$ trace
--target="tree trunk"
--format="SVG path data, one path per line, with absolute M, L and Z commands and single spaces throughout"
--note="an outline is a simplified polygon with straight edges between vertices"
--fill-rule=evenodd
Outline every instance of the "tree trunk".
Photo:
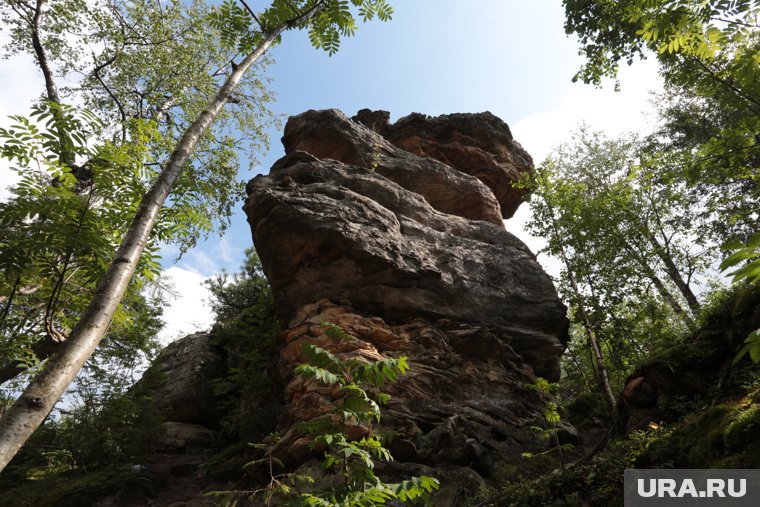
M 649 270 L 647 276 L 652 282 L 658 292 L 674 311 L 678 315 L 680 316 L 689 329 L 689 330 L 693 332 L 697 331 L 697 325 L 689 313 L 681 305 L 670 292 L 665 285 L 653 271 Z
M 665 267 L 665 271 L 670 279 L 676 286 L 686 301 L 691 311 L 693 317 L 698 317 L 701 306 L 688 283 L 684 280 L 671 255 L 665 249 L 654 235 L 649 232 L 645 235 Z
M 542 195 L 549 211 L 551 219 L 554 236 L 559 247 L 560 256 L 566 268 L 569 282 L 578 302 L 577 306 L 587 338 L 592 348 L 597 368 L 599 385 L 610 407 L 613 418 L 617 412 L 617 401 L 609 382 L 609 378 L 607 370 L 604 364 L 600 348 L 597 339 L 580 297 L 580 291 L 565 251 L 564 245 L 559 237 L 557 229 L 555 215 L 552 207 L 545 195 Z
M 697 328 L 696 324 L 689 312 L 686 311 L 665 285 L 663 281 L 657 276 L 657 274 L 642 256 L 623 238 L 621 241 L 622 246 L 631 255 L 643 272 L 646 277 L 650 280 L 660 295 L 683 321 L 686 324 L 690 331 L 695 332 Z
M 166 165 L 142 200 L 138 210 L 122 242 L 99 284 L 89 305 L 72 331 L 60 353 L 49 360 L 44 369 L 0 419 L 0 470 L 1 472 L 36 429 L 40 426 L 101 340 L 107 329 L 133 275 L 143 251 L 148 243 L 151 232 L 162 206 L 179 174 L 203 134 L 221 111 L 245 73 L 271 46 L 285 30 L 309 19 L 324 8 L 325 3 L 319 2 L 308 11 L 297 18 L 282 23 L 272 30 L 255 50 L 246 57 L 228 77 L 213 99 L 184 133 L 171 155 Z

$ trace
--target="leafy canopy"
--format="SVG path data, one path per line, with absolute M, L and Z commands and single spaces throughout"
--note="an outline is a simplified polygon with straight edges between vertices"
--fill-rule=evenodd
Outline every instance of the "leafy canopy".
M 220 31 L 220 40 L 223 47 L 236 50 L 244 55 L 251 52 L 275 26 L 302 14 L 312 8 L 321 7 L 320 11 L 307 22 L 310 42 L 316 48 L 326 51 L 331 55 L 338 51 L 341 37 L 353 36 L 357 29 L 356 17 L 366 22 L 376 18 L 382 21 L 387 21 L 391 19 L 393 12 L 392 6 L 384 0 L 294 0 L 274 0 L 267 9 L 257 15 L 253 12 L 247 3 L 234 0 L 224 0 L 221 5 L 211 16 L 211 24 Z
M 648 51 L 654 52 L 662 63 L 674 62 L 673 55 L 709 60 L 724 52 L 730 51 L 731 43 L 749 36 L 758 29 L 758 14 L 760 3 L 756 0 L 563 0 L 566 16 L 565 29 L 567 33 L 577 35 L 581 44 L 581 53 L 587 61 L 573 79 L 600 85 L 603 77 L 615 77 L 621 60 L 629 64 L 638 58 L 646 58 Z

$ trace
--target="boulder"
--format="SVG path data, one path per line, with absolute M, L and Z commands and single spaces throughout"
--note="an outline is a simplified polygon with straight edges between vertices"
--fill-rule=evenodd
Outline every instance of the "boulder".
M 257 250 L 273 290 L 284 325 L 300 307 L 322 299 L 348 303 L 352 308 L 393 321 L 418 317 L 435 320 L 445 318 L 487 326 L 497 332 L 500 339 L 518 351 L 538 375 L 554 380 L 559 378 L 559 358 L 564 349 L 568 324 L 565 307 L 558 298 L 555 288 L 528 248 L 500 225 L 435 210 L 424 197 L 371 170 L 331 160 L 320 160 L 305 152 L 293 152 L 277 162 L 268 176 L 258 176 L 248 184 L 249 197 L 245 205 Z
M 187 336 L 169 344 L 159 355 L 152 365 L 163 374 L 164 382 L 156 389 L 155 398 L 160 408 L 164 409 L 167 421 L 205 425 L 211 427 L 217 427 L 220 419 L 213 391 L 213 380 L 223 375 L 226 370 L 225 358 L 221 350 L 210 343 L 210 336 L 204 332 Z
M 454 169 L 435 159 L 417 155 L 395 146 L 380 135 L 361 124 L 353 121 L 337 109 L 317 111 L 312 110 L 290 118 L 286 125 L 282 141 L 287 155 L 301 150 L 319 159 L 336 161 L 376 173 L 404 188 L 423 197 L 436 210 L 476 220 L 487 221 L 498 225 L 502 225 L 502 210 L 492 191 L 479 179 Z
M 389 447 L 396 459 L 435 466 L 441 464 L 477 464 L 485 455 L 497 452 L 520 456 L 518 450 L 532 447 L 537 434 L 529 427 L 536 424 L 538 395 L 523 386 L 536 380 L 532 370 L 512 348 L 483 326 L 443 320 L 432 322 L 421 319 L 412 319 L 401 325 L 390 325 L 380 318 L 359 315 L 349 308 L 323 300 L 301 308 L 283 337 L 283 345 L 277 361 L 278 376 L 285 386 L 283 396 L 285 410 L 281 420 L 281 427 L 293 429 L 295 423 L 317 419 L 334 409 L 333 389 L 316 387 L 293 374 L 294 367 L 303 362 L 301 351 L 302 343 L 310 343 L 329 350 L 343 358 L 356 357 L 371 361 L 404 355 L 412 368 L 398 382 L 387 385 L 386 389 L 392 396 L 391 402 L 383 408 L 382 426 L 397 434 Z M 281 458 L 293 464 L 299 464 L 310 455 L 310 439 L 304 437 L 296 430 L 291 430 L 278 443 Z M 352 338 L 338 342 L 328 334 L 323 322 L 339 325 Z

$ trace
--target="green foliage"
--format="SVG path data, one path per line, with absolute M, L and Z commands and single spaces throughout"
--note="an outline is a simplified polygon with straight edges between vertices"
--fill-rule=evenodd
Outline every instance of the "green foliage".
M 646 442 L 646 435 L 633 434 L 628 438 L 615 441 L 589 463 L 567 463 L 561 471 L 558 458 L 548 455 L 538 456 L 530 460 L 524 465 L 503 467 L 493 481 L 496 487 L 485 492 L 476 504 L 480 507 L 587 507 L 622 506 L 622 474 L 625 469 L 633 467 L 634 455 Z
M 749 396 L 708 407 L 689 415 L 669 428 L 656 431 L 648 440 L 645 446 L 634 455 L 634 467 L 648 467 L 655 464 L 659 467 L 688 468 L 756 468 L 759 463 L 760 449 L 757 438 L 757 433 L 760 429 L 760 413 L 757 402 L 753 401 L 751 393 Z
M 220 82 L 230 70 L 230 61 L 237 55 L 218 44 L 219 33 L 206 22 L 213 9 L 203 1 L 159 0 L 94 1 L 66 0 L 54 3 L 41 19 L 40 36 L 50 64 L 58 67 L 63 78 L 76 75 L 75 86 L 61 88 L 61 100 L 80 102 L 101 120 L 103 128 L 86 138 L 101 143 L 110 140 L 116 147 L 126 142 L 142 142 L 130 126 L 134 121 L 151 123 L 154 131 L 146 144 L 150 156 L 143 161 L 140 198 L 168 157 L 182 134 L 216 93 Z M 250 73 L 242 79 L 232 105 L 216 119 L 214 129 L 203 135 L 160 217 L 160 241 L 177 243 L 182 253 L 213 231 L 226 228 L 236 203 L 243 194 L 243 183 L 238 178 L 239 155 L 244 153 L 252 168 L 257 162 L 257 154 L 269 144 L 264 130 L 273 122 L 268 106 L 272 99 L 261 73 Z M 31 28 L 26 20 L 7 5 L 0 9 L 0 17 L 12 36 L 5 53 L 33 52 Z M 132 196 L 122 207 L 135 212 Z M 258 68 L 263 72 L 267 66 L 264 58 Z M 71 135 L 64 129 L 64 140 Z
M 234 0 L 226 0 L 210 14 L 210 24 L 220 32 L 222 47 L 233 48 L 243 54 L 248 54 L 257 46 L 269 32 L 282 23 L 292 23 L 298 25 L 302 16 L 312 9 L 317 8 L 318 12 L 307 22 L 309 38 L 313 47 L 326 51 L 331 55 L 338 51 L 341 37 L 353 36 L 357 30 L 356 17 L 365 22 L 376 18 L 382 21 L 389 21 L 393 13 L 392 7 L 384 0 L 290 0 L 276 0 L 257 15 L 245 4 L 241 5 Z
M 91 392 L 87 402 L 64 412 L 53 428 L 60 442 L 71 454 L 73 467 L 84 471 L 122 464 L 138 462 L 154 451 L 157 443 L 161 442 L 164 433 L 162 427 L 163 415 L 152 395 L 163 380 L 163 375 L 155 368 L 149 368 L 143 376 L 140 384 L 127 390 L 122 386 L 109 392 Z M 102 382 L 95 379 L 92 384 L 93 389 L 102 389 Z
M 610 417 L 610 411 L 602 394 L 598 392 L 590 392 L 586 391 L 576 395 L 566 407 L 568 420 L 572 423 L 578 425 L 591 423 L 596 419 L 603 422 L 608 421 Z
M 561 421 L 561 417 L 558 406 L 555 400 L 550 398 L 552 393 L 556 393 L 559 389 L 559 384 L 549 382 L 545 379 L 540 377 L 533 384 L 524 384 L 525 388 L 536 392 L 545 400 L 542 409 L 542 415 L 544 420 L 542 426 L 532 426 L 532 429 L 536 431 L 542 440 L 549 444 L 549 449 L 543 452 L 539 453 L 526 452 L 522 453 L 522 457 L 529 458 L 534 458 L 538 456 L 542 456 L 555 451 L 559 452 L 560 462 L 564 467 L 563 451 L 568 451 L 573 448 L 573 444 L 562 444 L 558 438 L 558 425 Z
M 75 389 L 77 395 L 69 398 L 70 407 L 60 411 L 58 417 L 49 419 L 33 436 L 27 445 L 4 472 L 3 479 L 22 487 L 27 483 L 33 483 L 39 490 L 41 481 L 57 482 L 65 477 L 76 483 L 79 474 L 98 474 L 102 471 L 122 468 L 128 464 L 138 463 L 154 452 L 163 435 L 163 415 L 153 397 L 153 392 L 163 381 L 163 376 L 156 368 L 150 368 L 144 375 L 141 383 L 133 387 L 131 378 L 105 388 L 103 378 L 97 378 L 97 372 L 87 372 L 88 379 L 80 380 Z M 74 492 L 67 492 L 67 488 L 59 487 L 60 491 L 55 491 L 55 499 L 61 499 Z M 42 500 L 37 505 L 54 505 Z M 111 382 L 115 379 L 111 373 L 106 378 Z
M 253 248 L 248 248 L 245 252 L 245 259 L 239 272 L 231 276 L 224 271 L 205 281 L 204 283 L 211 293 L 212 297 L 209 302 L 218 322 L 222 323 L 233 320 L 245 309 L 264 304 L 272 306 L 270 289 L 259 259 Z
M 150 122 L 134 120 L 127 127 L 134 141 L 117 145 L 110 142 L 92 143 L 101 133 L 104 125 L 91 113 L 48 101 L 32 108 L 31 119 L 15 116 L 13 126 L 0 130 L 0 155 L 9 160 L 21 178 L 10 200 L 0 204 L 0 326 L 0 356 L 4 358 L 2 383 L 16 376 L 15 365 L 26 372 L 4 386 L 11 392 L 59 347 L 80 317 L 118 242 L 144 190 L 144 165 L 149 156 L 149 145 L 155 137 L 155 126 Z M 163 325 L 160 293 L 151 297 L 144 289 L 157 278 L 159 267 L 153 248 L 140 260 L 140 272 L 130 286 L 99 349 L 82 370 L 69 393 L 67 410 L 60 411 L 58 419 L 51 419 L 28 448 L 18 467 L 29 470 L 23 478 L 34 479 L 69 471 L 85 471 L 92 468 L 123 463 L 149 451 L 159 434 L 160 416 L 146 393 L 126 392 L 142 362 L 150 359 L 159 346 L 155 336 Z M 81 166 L 62 161 L 65 154 L 86 160 Z M 37 452 L 43 461 L 35 463 L 33 453 Z
M 310 434 L 316 431 L 312 446 L 325 449 L 324 468 L 339 470 L 340 482 L 328 491 L 302 494 L 296 503 L 300 505 L 319 506 L 343 505 L 348 506 L 366 506 L 381 505 L 393 501 L 405 502 L 425 497 L 438 487 L 438 480 L 428 477 L 417 477 L 395 484 L 385 484 L 374 474 L 375 460 L 391 461 L 392 457 L 389 451 L 383 447 L 382 440 L 371 434 L 372 424 L 380 421 L 380 404 L 388 403 L 390 396 L 379 391 L 388 382 L 394 382 L 409 369 L 405 357 L 387 358 L 373 363 L 354 358 L 344 360 L 324 349 L 306 342 L 302 346 L 302 353 L 308 362 L 297 367 L 294 373 L 306 379 L 313 379 L 320 383 L 338 388 L 337 397 L 342 401 L 332 410 L 338 422 L 334 423 L 323 420 L 307 423 L 301 427 Z M 367 435 L 358 440 L 349 440 L 348 435 L 348 425 L 366 426 L 369 430 Z M 323 325 L 333 339 L 342 340 L 350 336 L 338 326 L 327 323 Z M 366 389 L 372 389 L 372 396 Z
M 222 421 L 222 429 L 229 436 L 239 439 L 260 440 L 275 427 L 279 411 L 279 403 L 275 397 L 274 386 L 267 372 L 271 355 L 271 350 L 281 329 L 275 314 L 274 300 L 267 281 L 261 270 L 261 265 L 253 249 L 249 249 L 241 271 L 233 276 L 231 281 L 225 272 L 205 282 L 212 295 L 210 304 L 218 320 L 210 333 L 213 343 L 222 346 L 226 353 L 228 365 L 227 374 L 215 382 L 214 391 L 220 402 L 220 409 L 225 415 Z
M 758 26 L 760 4 L 757 0 L 690 2 L 673 0 L 654 2 L 643 0 L 628 0 L 613 2 L 602 0 L 565 0 L 566 31 L 579 36 L 587 63 L 575 77 L 599 85 L 603 77 L 616 75 L 619 62 L 646 56 L 648 50 L 656 53 L 667 92 L 659 99 L 661 125 L 654 140 L 653 149 L 667 154 L 669 162 L 660 172 L 670 180 L 683 182 L 701 201 L 702 236 L 719 244 L 736 237 L 747 238 L 758 229 L 757 202 L 760 196 L 757 167 L 760 163 L 760 145 L 755 135 L 760 129 L 760 33 Z
M 743 266 L 728 274 L 733 276 L 733 284 L 743 280 L 750 284 L 760 285 L 760 232 L 754 234 L 746 244 L 734 240 L 723 244 L 721 248 L 725 251 L 734 252 L 721 263 L 721 269 L 725 270 L 743 263 Z M 748 353 L 753 362 L 760 362 L 760 329 L 756 329 L 750 333 L 745 340 L 745 344 L 735 357 L 733 363 L 735 364 Z
M 557 469 L 559 464 L 548 455 L 529 461 L 534 466 L 504 467 L 493 480 L 498 488 L 486 492 L 484 496 L 476 505 L 483 507 L 522 506 L 597 506 L 622 505 L 624 469 L 630 468 L 757 468 L 760 454 L 757 432 L 760 428 L 760 413 L 756 388 L 740 398 L 735 397 L 723 403 L 694 409 L 681 419 L 657 428 L 631 432 L 614 440 L 591 459 L 566 465 L 562 473 Z
M 725 251 L 732 252 L 720 265 L 720 269 L 725 270 L 738 265 L 742 266 L 728 274 L 732 277 L 734 283 L 745 279 L 749 283 L 760 283 L 760 232 L 756 232 L 745 244 L 735 240 L 727 242 L 722 245 L 721 249 Z
M 128 127 L 136 141 L 117 146 L 109 142 L 93 146 L 88 142 L 102 130 L 102 124 L 86 111 L 48 102 L 32 108 L 31 120 L 17 115 L 11 128 L 0 129 L 0 155 L 10 161 L 20 178 L 9 200 L 0 204 L 0 357 L 11 358 L 26 369 L 38 366 L 69 333 L 83 311 L 114 250 L 144 191 L 144 164 L 148 156 L 148 145 L 156 132 L 150 122 L 133 121 Z M 91 366 L 110 361 L 117 368 L 133 364 L 138 356 L 151 356 L 157 347 L 156 334 L 161 327 L 160 294 L 152 297 L 141 291 L 155 281 L 160 270 L 154 248 L 150 248 L 140 261 L 139 272 L 116 314 L 103 348 L 97 354 Z M 81 166 L 65 164 L 60 160 L 63 151 L 88 161 Z M 1 383 L 13 377 L 12 364 L 3 361 Z M 67 132 L 65 149 L 59 131 Z
M 570 143 L 560 147 L 538 167 L 531 180 L 523 183 L 532 191 L 531 206 L 532 216 L 526 227 L 533 235 L 548 240 L 543 252 L 559 259 L 563 266 L 558 281 L 558 290 L 570 307 L 571 324 L 569 349 L 565 363 L 566 388 L 572 378 L 576 393 L 588 390 L 599 369 L 592 351 L 590 332 L 596 337 L 613 392 L 619 389 L 635 363 L 665 343 L 695 327 L 700 304 L 692 288 L 695 279 L 706 274 L 718 250 L 699 234 L 697 215 L 700 209 L 699 199 L 679 182 L 659 176 L 668 162 L 667 156 L 651 151 L 647 143 L 633 136 L 612 139 L 582 127 Z
M 76 471 L 53 475 L 34 481 L 21 481 L 0 485 L 3 490 L 0 500 L 0 507 L 78 507 L 84 505 L 90 505 L 94 499 L 112 493 L 118 493 L 131 480 L 140 479 L 138 472 L 121 469 L 107 469 L 86 474 L 82 474 Z
M 574 79 L 581 79 L 585 82 L 600 84 L 602 77 L 615 77 L 620 62 L 625 61 L 630 65 L 635 58 L 646 58 L 646 49 L 655 52 L 661 61 L 668 63 L 674 55 L 708 60 L 730 49 L 729 41 L 749 36 L 757 27 L 757 15 L 760 5 L 757 0 L 727 0 L 695 1 L 669 0 L 654 2 L 647 0 L 623 0 L 614 2 L 603 0 L 563 0 L 566 16 L 565 29 L 568 34 L 574 34 L 579 37 L 586 62 Z
M 285 467 L 271 452 L 277 443 L 278 436 L 269 437 L 270 443 L 254 446 L 264 450 L 264 456 L 247 466 L 262 465 L 268 467 L 269 485 L 246 493 L 250 496 L 262 495 L 267 504 L 277 497 L 290 501 L 292 505 L 313 506 L 371 506 L 403 503 L 428 499 L 429 495 L 439 487 L 438 481 L 431 477 L 413 477 L 397 483 L 385 483 L 374 472 L 376 462 L 393 461 L 390 451 L 383 446 L 383 439 L 373 433 L 372 426 L 380 421 L 380 404 L 386 403 L 391 398 L 378 390 L 385 384 L 396 380 L 409 369 L 404 357 L 371 362 L 354 359 L 343 359 L 320 347 L 304 342 L 301 353 L 307 362 L 297 367 L 294 373 L 305 380 L 336 388 L 337 404 L 330 413 L 317 419 L 299 424 L 298 429 L 312 438 L 312 448 L 324 451 L 323 470 L 319 475 L 327 474 L 328 479 L 316 481 L 317 473 L 306 470 L 276 474 L 273 469 Z M 337 341 L 352 338 L 342 328 L 330 323 L 323 323 L 328 335 Z M 366 428 L 361 438 L 349 439 L 349 427 Z M 234 503 L 235 492 L 216 492 L 216 496 Z
M 745 344 L 740 351 L 739 351 L 734 359 L 734 363 L 738 362 L 743 357 L 748 353 L 753 362 L 760 362 L 760 329 L 758 329 L 749 334 L 745 340 Z

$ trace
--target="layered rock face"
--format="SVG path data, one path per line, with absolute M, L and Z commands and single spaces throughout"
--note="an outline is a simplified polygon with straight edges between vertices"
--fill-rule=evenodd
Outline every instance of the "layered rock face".
M 535 444 L 536 436 L 528 427 L 540 420 L 541 399 L 523 386 L 537 375 L 556 381 L 567 332 L 566 312 L 551 282 L 527 247 L 503 227 L 502 217 L 512 215 L 522 194 L 511 185 L 520 174 L 530 170 L 530 158 L 511 137 L 508 127 L 491 113 L 429 117 L 414 114 L 390 125 L 387 113 L 363 111 L 352 120 L 337 110 L 311 111 L 289 119 L 283 140 L 287 154 L 273 166 L 268 176 L 258 176 L 248 184 L 247 212 L 256 247 L 275 296 L 286 329 L 275 367 L 285 383 L 282 454 L 296 464 L 309 453 L 304 440 L 289 429 L 297 420 L 308 420 L 331 410 L 330 393 L 292 376 L 303 340 L 311 342 L 347 357 L 379 358 L 407 355 L 412 370 L 390 389 L 394 401 L 383 411 L 383 425 L 398 434 L 391 448 L 397 460 L 422 466 L 467 468 L 486 474 L 497 456 L 516 455 Z M 337 343 L 326 335 L 320 323 L 333 321 L 354 337 Z

